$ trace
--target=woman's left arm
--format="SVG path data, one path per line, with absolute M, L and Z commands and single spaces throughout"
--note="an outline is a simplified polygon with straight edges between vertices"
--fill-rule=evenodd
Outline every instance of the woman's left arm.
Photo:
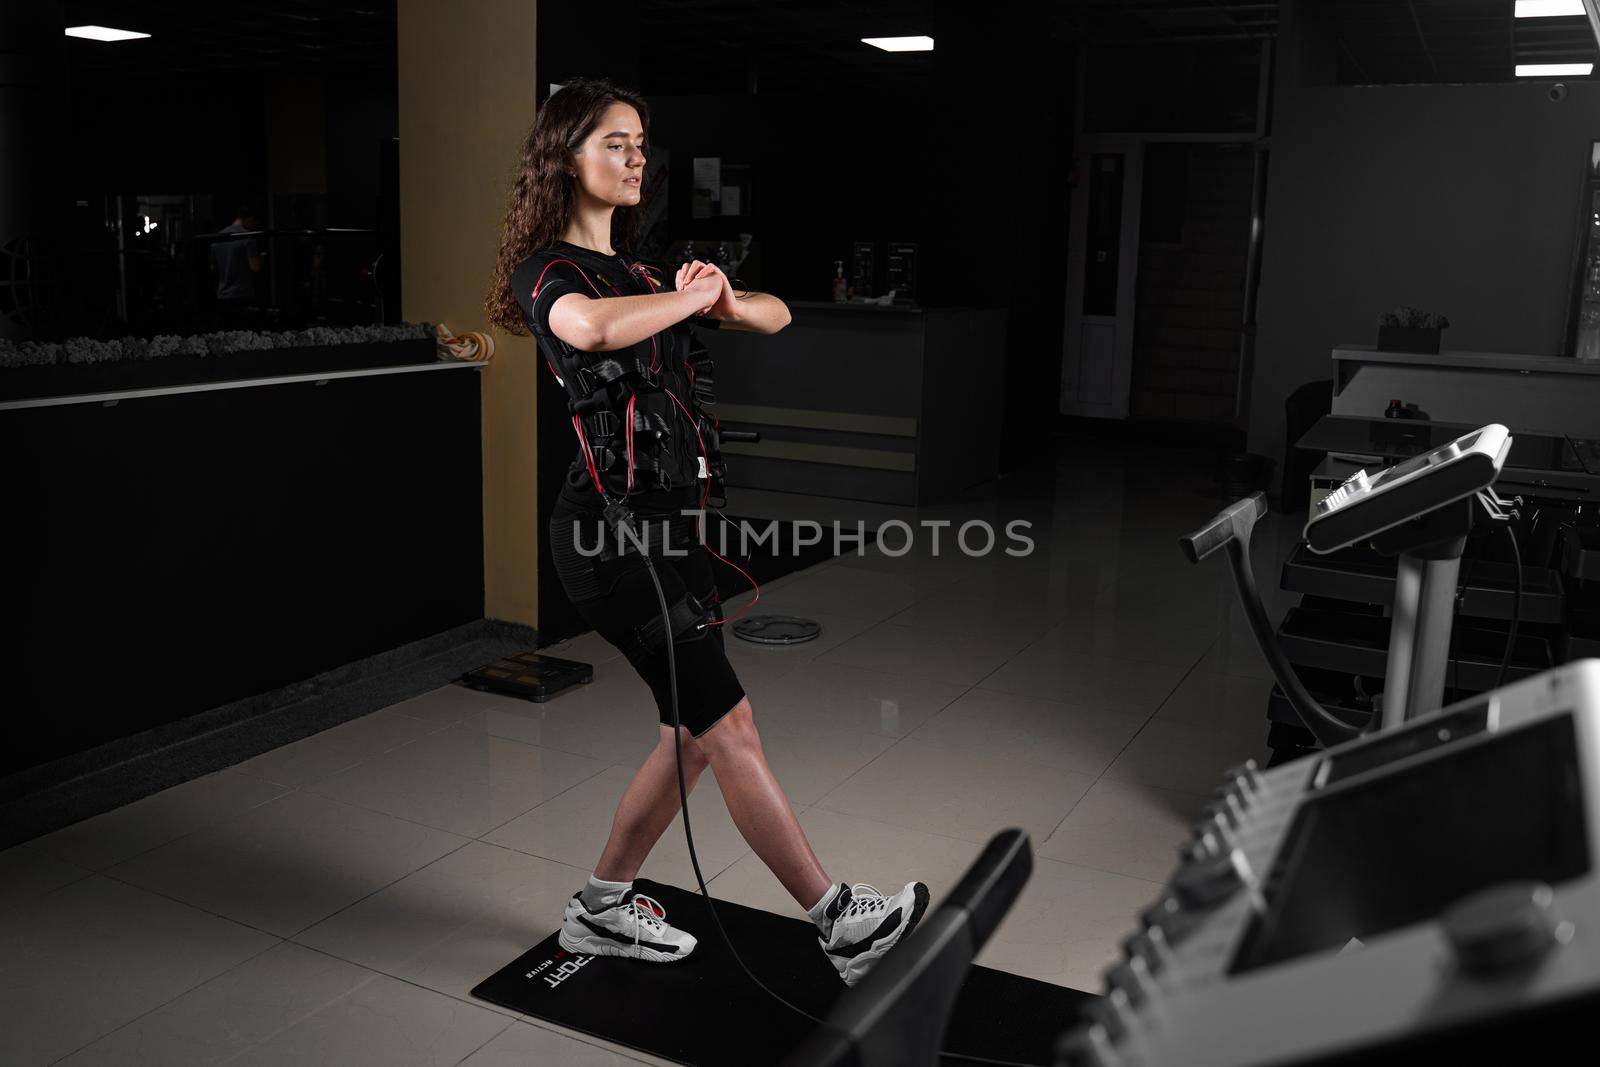
M 753 291 L 741 292 L 735 290 L 726 275 L 713 264 L 694 261 L 679 268 L 675 284 L 678 289 L 704 273 L 714 273 L 722 279 L 722 292 L 712 306 L 703 313 L 703 317 L 718 320 L 721 328 L 773 334 L 787 326 L 792 319 L 789 310 L 782 300 L 772 295 Z
M 766 334 L 774 334 L 789 324 L 791 320 L 791 314 L 782 300 L 770 294 L 753 291 L 744 296 L 737 296 L 733 302 L 734 314 L 722 319 L 722 328 L 744 330 Z

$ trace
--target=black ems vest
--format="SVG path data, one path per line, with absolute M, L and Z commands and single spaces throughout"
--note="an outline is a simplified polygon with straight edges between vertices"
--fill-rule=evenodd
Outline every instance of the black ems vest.
M 697 485 L 700 478 L 710 476 L 713 502 L 721 506 L 723 469 L 715 418 L 703 410 L 714 405 L 713 361 L 685 321 L 623 350 L 585 353 L 548 332 L 536 336 L 547 363 L 566 393 L 568 413 L 576 417 L 580 448 L 574 467 L 586 473 L 597 472 L 608 496 L 620 500 L 628 491 L 629 413 L 632 425 L 632 493 Z M 554 247 L 533 255 L 518 266 L 514 279 L 530 309 L 541 288 L 557 274 L 551 263 L 563 263 L 583 276 L 578 291 L 591 298 L 637 295 L 668 291 L 653 268 L 624 258 L 628 268 L 621 276 L 613 264 L 602 265 Z M 709 465 L 702 474 L 702 456 Z

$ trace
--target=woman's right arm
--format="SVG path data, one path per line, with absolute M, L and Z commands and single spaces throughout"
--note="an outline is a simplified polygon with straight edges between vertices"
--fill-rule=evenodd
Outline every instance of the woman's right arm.
M 558 297 L 549 312 L 550 331 L 563 341 L 582 351 L 612 351 L 630 347 L 713 305 L 720 292 L 720 281 L 713 287 L 709 279 L 692 282 L 681 291 L 595 299 L 576 292 Z

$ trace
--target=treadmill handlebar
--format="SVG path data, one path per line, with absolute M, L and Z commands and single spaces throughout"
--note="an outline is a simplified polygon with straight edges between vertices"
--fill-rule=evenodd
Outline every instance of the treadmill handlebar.
M 1024 830 L 1013 828 L 994 835 L 941 905 L 945 908 L 959 908 L 965 910 L 975 949 L 982 948 L 1003 919 L 1031 876 L 1033 865 L 1030 838 Z
M 1266 494 L 1258 491 L 1226 508 L 1200 529 L 1178 540 L 1188 560 L 1195 564 L 1223 547 L 1227 552 L 1237 591 L 1253 633 L 1287 699 L 1305 725 L 1325 748 L 1359 737 L 1360 730 L 1327 711 L 1304 687 L 1277 639 L 1258 592 L 1250 562 L 1250 539 L 1255 524 L 1267 512 Z
M 783 1061 L 784 1067 L 932 1067 L 944 1061 L 940 1051 L 953 1007 L 974 960 L 1020 894 L 1032 871 L 1032 846 L 1026 831 L 1011 827 L 993 837 L 944 900 L 854 987 L 846 990 L 832 1005 L 822 1023 Z
M 1248 544 L 1254 525 L 1267 511 L 1266 495 L 1259 491 L 1230 505 L 1200 529 L 1179 539 L 1180 546 L 1191 563 L 1197 563 L 1233 539 Z

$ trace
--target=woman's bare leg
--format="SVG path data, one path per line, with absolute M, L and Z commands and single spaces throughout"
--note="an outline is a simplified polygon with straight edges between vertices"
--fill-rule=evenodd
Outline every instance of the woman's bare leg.
M 594 874 L 603 881 L 628 882 L 635 877 L 651 849 L 677 816 L 681 807 L 672 727 L 660 725 L 660 741 L 632 779 L 617 808 L 610 835 Z M 706 755 L 686 728 L 680 728 L 685 789 L 692 792 L 698 778 L 707 765 Z
M 745 840 L 803 909 L 810 909 L 833 885 L 819 863 L 782 790 L 768 767 L 747 699 L 742 699 L 733 710 L 701 736 L 697 743 L 713 771 L 728 810 Z

